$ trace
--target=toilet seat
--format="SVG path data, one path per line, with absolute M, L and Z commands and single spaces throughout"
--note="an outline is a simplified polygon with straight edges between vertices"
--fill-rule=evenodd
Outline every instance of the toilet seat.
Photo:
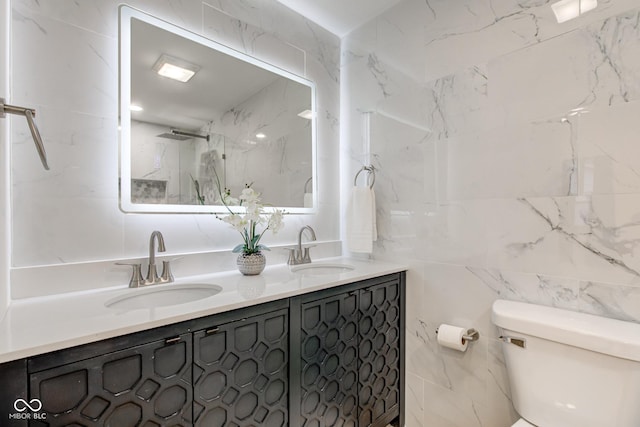
M 510 427 L 536 427 L 535 425 L 531 424 L 525 420 L 521 418 L 515 423 Z

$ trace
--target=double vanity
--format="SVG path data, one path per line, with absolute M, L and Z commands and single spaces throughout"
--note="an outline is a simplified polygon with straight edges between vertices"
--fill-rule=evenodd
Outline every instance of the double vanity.
M 211 426 L 296 426 L 321 425 L 370 426 L 403 425 L 405 267 L 392 264 L 343 258 L 332 258 L 295 266 L 282 265 L 270 266 L 259 276 L 243 276 L 234 271 L 178 279 L 171 283 L 135 288 L 121 288 L 15 301 L 0 326 L 0 417 L 16 425 Z M 13 405 L 19 398 L 33 405 L 20 413 Z
M 162 234 L 153 232 L 150 244 L 149 269 L 144 278 L 140 262 L 132 265 L 131 284 L 105 288 L 114 282 L 105 260 L 88 268 L 98 275 L 82 280 L 78 271 L 64 293 L 36 297 L 42 289 L 55 294 L 59 282 L 52 278 L 34 291 L 17 284 L 41 284 L 29 274 L 41 269 L 20 269 L 22 282 L 11 278 L 15 298 L 0 323 L 0 426 L 230 426 L 371 426 L 404 425 L 404 378 L 405 266 L 346 258 L 312 260 L 301 242 L 304 226 L 287 264 L 269 266 L 258 276 L 244 276 L 236 271 L 174 278 L 167 260 L 156 270 L 154 241 L 164 251 Z M 120 209 L 127 213 L 229 214 L 221 189 L 238 195 L 249 183 L 265 200 L 291 214 L 322 214 L 316 166 L 318 153 L 329 157 L 333 149 L 319 149 L 316 136 L 317 118 L 316 83 L 308 78 L 306 54 L 298 47 L 259 35 L 282 60 L 273 65 L 124 4 L 119 7 L 119 65 Z M 176 81 L 160 72 L 168 64 L 191 72 L 189 79 Z M 189 272 L 212 268 L 205 254 L 192 254 Z M 66 281 L 67 264 L 56 273 Z

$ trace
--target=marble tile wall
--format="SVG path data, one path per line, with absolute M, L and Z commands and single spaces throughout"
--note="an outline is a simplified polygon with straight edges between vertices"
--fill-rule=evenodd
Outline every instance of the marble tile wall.
M 531 302 L 640 322 L 640 150 L 637 143 L 640 102 L 640 4 L 633 0 L 598 1 L 598 8 L 576 20 L 557 25 L 550 8 L 551 1 L 491 1 L 406 0 L 342 39 L 342 44 L 343 150 L 351 174 L 364 163 L 372 163 L 377 169 L 376 191 L 379 238 L 373 256 L 410 263 L 408 289 L 408 427 L 508 427 L 518 418 L 513 409 L 497 331 L 490 322 L 491 304 L 498 298 Z M 434 331 L 441 322 L 477 328 L 483 337 L 464 354 L 437 346 Z M 345 195 L 353 183 L 344 181 L 342 190 Z
M 24 269 L 102 262 L 117 259 L 142 257 L 146 256 L 149 234 L 155 229 L 163 231 L 168 249 L 172 254 L 198 253 L 230 249 L 236 245 L 240 235 L 210 215 L 125 215 L 118 208 L 118 47 L 118 0 L 101 0 L 93 2 L 13 0 L 11 6 L 11 92 L 13 102 L 38 109 L 37 120 L 46 145 L 51 171 L 42 171 L 24 120 L 11 119 L 12 267 L 15 271 L 13 289 L 33 286 L 19 282 L 20 278 L 30 276 Z M 271 245 L 295 242 L 297 230 L 304 224 L 312 224 L 321 240 L 335 241 L 339 239 L 339 179 L 331 169 L 338 154 L 339 76 L 340 51 L 338 38 L 273 0 L 216 0 L 198 1 L 164 0 L 159 1 L 131 0 L 129 5 L 306 77 L 317 84 L 318 128 L 319 210 L 317 215 L 291 215 L 285 219 L 285 229 L 264 243 Z M 128 273 L 122 270 L 121 277 L 125 284 Z

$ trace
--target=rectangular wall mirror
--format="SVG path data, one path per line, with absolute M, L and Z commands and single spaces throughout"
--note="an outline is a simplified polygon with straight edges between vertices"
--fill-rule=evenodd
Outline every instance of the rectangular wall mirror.
M 312 212 L 318 201 L 314 177 L 316 172 L 315 87 L 313 82 L 127 6 L 120 6 L 120 206 L 126 212 L 173 213 L 199 213 L 226 212 L 219 195 L 227 189 L 236 198 L 247 183 L 260 193 L 265 204 L 286 209 L 290 213 Z

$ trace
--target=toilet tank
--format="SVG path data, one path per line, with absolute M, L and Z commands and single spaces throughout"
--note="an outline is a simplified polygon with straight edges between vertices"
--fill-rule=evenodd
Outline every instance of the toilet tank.
M 531 304 L 502 300 L 496 300 L 492 308 L 492 319 L 494 324 L 499 327 L 514 407 L 523 418 L 540 427 L 640 427 L 640 324 Z

